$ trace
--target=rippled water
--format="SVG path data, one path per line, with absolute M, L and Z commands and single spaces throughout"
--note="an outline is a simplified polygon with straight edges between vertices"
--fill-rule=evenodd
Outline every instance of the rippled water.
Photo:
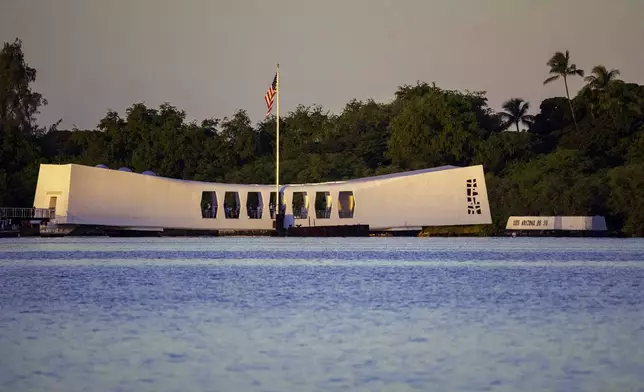
M 237 238 L 139 239 L 81 238 L 46 239 L 0 239 L 0 391 L 480 391 L 644 391 L 644 241 L 607 239 L 428 239 L 406 238 L 317 239 Z

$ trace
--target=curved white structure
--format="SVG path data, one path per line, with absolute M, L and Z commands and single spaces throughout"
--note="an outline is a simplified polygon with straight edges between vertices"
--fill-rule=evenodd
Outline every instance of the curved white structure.
M 274 207 L 275 185 L 252 185 L 213 183 L 180 180 L 118 170 L 111 170 L 74 164 L 58 165 L 42 164 L 40 168 L 34 203 L 36 208 L 54 208 L 56 218 L 52 223 L 65 226 L 92 225 L 129 229 L 161 230 L 166 229 L 216 230 L 272 230 L 274 226 Z M 416 229 L 427 226 L 490 224 L 491 220 L 483 166 L 466 167 L 447 166 L 359 179 L 312 184 L 281 185 L 285 215 L 285 226 L 328 226 L 366 224 L 373 230 L 393 230 Z

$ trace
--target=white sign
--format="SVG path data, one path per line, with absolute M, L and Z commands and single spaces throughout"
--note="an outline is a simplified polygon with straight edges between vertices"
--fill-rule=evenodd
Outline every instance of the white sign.
M 523 217 L 518 217 L 514 216 L 509 218 L 506 227 L 507 230 L 555 230 L 555 216 L 531 217 L 527 216 Z

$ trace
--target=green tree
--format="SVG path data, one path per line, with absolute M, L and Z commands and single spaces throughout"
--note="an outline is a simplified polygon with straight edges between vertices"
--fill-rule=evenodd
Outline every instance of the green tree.
M 0 205 L 31 206 L 35 187 L 40 157 L 35 139 L 37 135 L 43 134 L 45 130 L 38 127 L 35 120 L 40 107 L 47 104 L 46 100 L 38 93 L 31 90 L 31 85 L 36 79 L 36 70 L 28 65 L 25 60 L 21 41 L 17 39 L 12 43 L 5 43 L 0 53 Z M 49 129 L 55 129 L 56 124 Z
M 463 165 L 469 163 L 479 136 L 481 127 L 477 118 L 477 113 L 486 103 L 477 92 L 465 94 L 459 92 L 443 90 L 435 86 L 421 85 L 413 89 L 404 88 L 394 105 L 400 105 L 401 109 L 391 120 L 391 134 L 388 144 L 388 155 L 396 166 L 405 169 L 417 169 L 434 166 L 449 165 Z
M 633 138 L 633 143 L 631 143 L 628 149 L 627 157 L 628 159 L 628 163 L 639 163 L 644 164 L 644 124 L 641 130 Z
M 599 116 L 598 110 L 602 110 L 609 105 L 609 94 L 607 92 L 609 88 L 617 81 L 620 71 L 616 69 L 608 70 L 604 65 L 600 65 L 593 67 L 591 74 L 583 78 L 587 83 L 582 89 L 578 95 L 579 100 L 584 101 L 593 120 Z
M 577 186 L 578 182 L 593 173 L 592 162 L 579 151 L 570 149 L 558 149 L 552 153 L 536 157 L 530 161 L 517 163 L 507 170 L 507 174 L 501 179 L 503 191 L 497 204 L 501 206 L 506 212 L 506 220 L 508 215 L 586 215 L 594 213 L 600 206 L 594 198 L 594 186 L 584 184 Z M 586 193 L 575 194 L 574 189 L 585 189 Z
M 36 79 L 36 70 L 28 65 L 25 61 L 21 41 L 17 39 L 12 43 L 5 43 L 0 54 L 0 120 L 4 128 L 15 127 L 26 134 L 35 134 L 39 131 L 34 118 L 39 112 L 41 106 L 47 105 L 47 101 L 43 98 L 41 94 L 33 91 L 30 86 Z
M 257 133 L 253 127 L 246 111 L 242 110 L 238 110 L 229 118 L 225 118 L 221 121 L 219 134 L 221 143 L 219 151 L 220 156 L 225 160 L 227 166 L 234 168 L 239 168 L 254 161 L 258 150 L 258 142 Z
M 537 141 L 536 135 L 528 133 L 502 132 L 493 134 L 488 138 L 479 142 L 476 147 L 473 164 L 483 164 L 486 170 L 496 174 L 500 174 L 510 165 L 514 163 L 527 161 L 535 155 L 532 151 Z
M 592 68 L 591 74 L 585 77 L 584 80 L 588 83 L 587 86 L 592 89 L 599 90 L 605 90 L 609 84 L 616 80 L 620 74 L 620 71 L 617 69 L 612 69 L 609 71 L 604 65 L 598 65 Z
M 610 192 L 608 204 L 611 210 L 611 215 L 616 216 L 624 234 L 631 236 L 644 236 L 644 194 L 641 189 L 644 189 L 644 164 L 635 164 L 633 165 L 621 166 L 613 169 L 608 172 L 608 181 Z
M 557 51 L 547 63 L 550 68 L 549 73 L 554 75 L 545 80 L 543 83 L 545 85 L 561 78 L 563 79 L 565 87 L 567 99 L 570 106 L 572 116 L 576 131 L 578 128 L 574 110 L 570 97 L 567 78 L 570 76 L 576 75 L 582 77 L 584 76 L 584 71 L 577 68 L 575 64 L 571 64 L 570 61 L 569 51 L 566 49 L 565 54 Z
M 516 127 L 516 131 L 520 132 L 519 124 L 521 123 L 529 128 L 534 122 L 534 116 L 528 114 L 529 108 L 530 107 L 529 103 L 520 98 L 513 98 L 503 103 L 504 112 L 500 112 L 499 114 L 504 121 L 501 128 L 505 129 L 509 128 L 513 123 Z
M 372 170 L 386 165 L 390 163 L 385 154 L 390 134 L 389 126 L 391 114 L 388 105 L 375 103 L 372 99 L 365 102 L 353 100 L 347 104 L 342 112 L 335 121 L 334 137 L 328 141 L 339 144 L 340 151 L 352 151 L 354 155 L 362 161 L 365 166 Z

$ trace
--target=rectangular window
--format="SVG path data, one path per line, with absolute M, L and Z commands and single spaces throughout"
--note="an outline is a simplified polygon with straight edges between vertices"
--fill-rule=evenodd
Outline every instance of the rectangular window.
M 226 191 L 224 198 L 224 203 L 225 219 L 239 219 L 240 211 L 240 201 L 238 192 L 232 191 Z
M 201 201 L 201 208 L 202 218 L 208 219 L 212 219 L 216 218 L 217 212 L 217 197 L 215 191 L 203 191 Z
M 339 218 L 353 218 L 354 214 L 355 205 L 355 201 L 354 196 L 352 191 L 340 191 L 338 199 L 338 210 Z

